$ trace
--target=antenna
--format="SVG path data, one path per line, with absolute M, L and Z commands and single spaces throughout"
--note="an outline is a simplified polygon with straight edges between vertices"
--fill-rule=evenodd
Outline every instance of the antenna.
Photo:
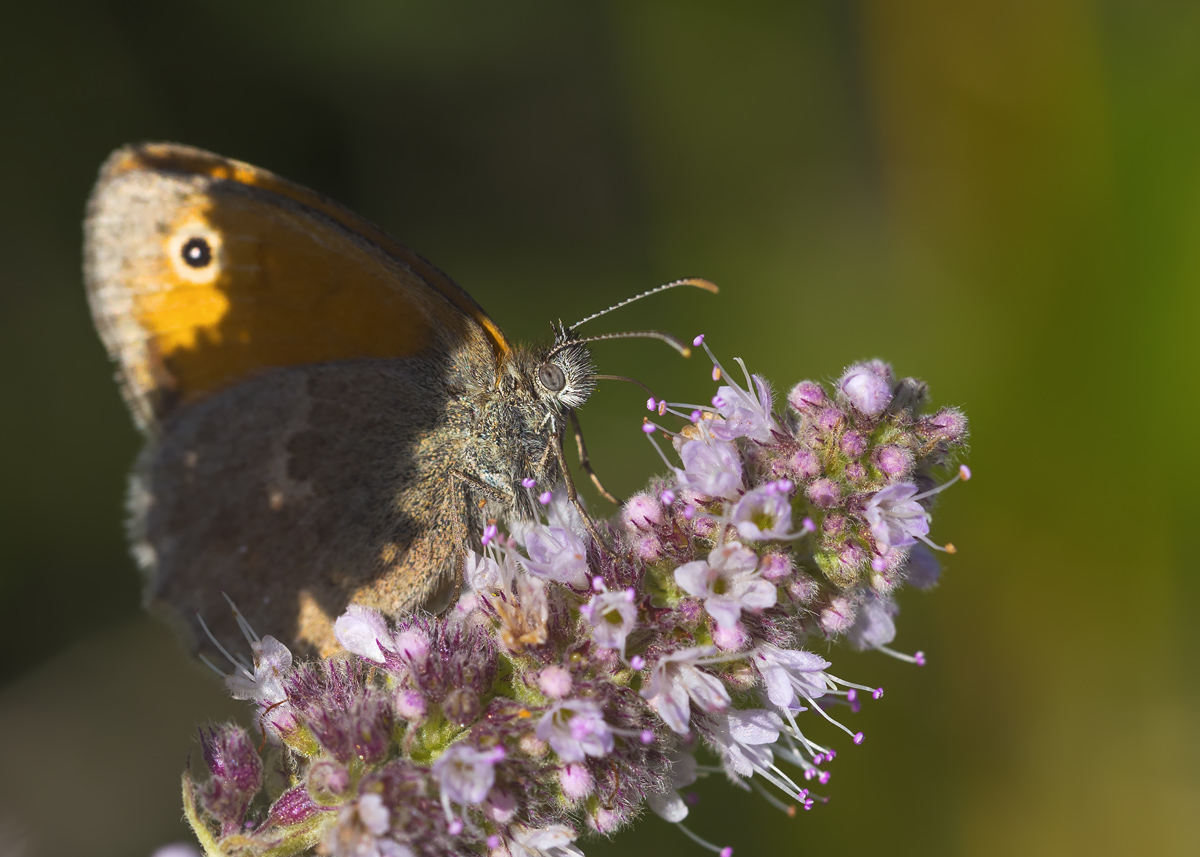
M 544 359 L 548 360 L 561 351 L 572 346 L 584 343 L 615 339 L 642 338 L 656 339 L 665 342 L 676 350 L 684 357 L 690 357 L 691 350 L 687 345 L 672 335 L 660 331 L 646 330 L 604 334 L 590 337 L 566 340 L 557 345 L 548 352 Z
M 670 282 L 620 302 L 601 311 L 593 314 L 572 325 L 569 329 L 574 330 L 583 324 L 641 299 L 667 290 L 686 285 L 697 287 L 712 293 L 717 293 L 720 289 L 713 283 L 703 278 L 686 278 Z M 576 340 L 580 341 L 590 341 L 588 340 Z
M 629 382 L 640 387 L 652 396 L 654 395 L 653 390 L 646 384 L 636 379 L 626 376 L 610 374 L 593 374 L 588 377 L 593 380 L 612 380 Z

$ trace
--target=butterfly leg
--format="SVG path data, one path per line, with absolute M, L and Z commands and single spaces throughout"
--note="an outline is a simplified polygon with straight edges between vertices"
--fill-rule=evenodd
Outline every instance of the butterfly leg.
M 467 513 L 454 516 L 455 574 L 453 595 L 446 609 L 452 608 L 459 600 L 462 590 L 466 555 L 471 539 L 468 522 L 474 518 L 476 510 L 466 508 L 471 499 L 468 488 L 486 498 L 480 502 L 480 509 L 486 504 L 487 498 L 505 505 L 512 501 L 502 493 L 475 477 L 462 471 L 451 471 L 450 489 L 454 494 L 453 507 L 457 509 L 467 509 Z
M 601 551 L 607 551 L 605 544 L 593 520 L 578 498 L 577 490 L 566 461 L 562 432 L 560 432 L 555 439 L 552 444 L 562 471 L 568 498 L 578 511 L 585 526 Z
M 572 409 L 568 411 L 572 425 L 577 447 L 580 465 L 588 475 L 601 495 L 614 504 L 619 504 L 618 500 L 604 488 L 598 476 L 592 468 L 586 448 L 580 423 L 576 411 Z

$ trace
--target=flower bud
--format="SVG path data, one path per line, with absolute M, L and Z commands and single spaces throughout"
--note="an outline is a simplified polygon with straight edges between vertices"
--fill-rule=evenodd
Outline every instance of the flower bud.
M 787 584 L 786 591 L 792 601 L 799 604 L 807 604 L 812 602 L 820 592 L 820 585 L 814 578 L 802 572 L 797 572 L 791 581 Z
M 285 791 L 271 806 L 263 827 L 288 827 L 299 824 L 319 812 L 320 808 L 314 801 L 309 791 L 303 784 Z
M 807 480 L 819 476 L 821 472 L 821 464 L 818 455 L 810 449 L 798 449 L 790 458 L 790 470 L 798 480 Z
M 589 827 L 601 834 L 610 834 L 617 831 L 631 820 L 631 813 L 616 807 L 606 807 L 597 805 L 588 813 L 587 820 Z
M 840 514 L 830 514 L 825 516 L 821 526 L 821 532 L 825 539 L 835 539 L 842 535 L 846 530 L 847 520 L 845 516 Z
M 837 483 L 829 479 L 820 479 L 808 486 L 806 493 L 810 501 L 820 508 L 830 508 L 837 505 L 841 499 L 841 490 Z
M 479 698 L 475 691 L 469 687 L 455 688 L 448 692 L 443 700 L 442 705 L 443 712 L 448 720 L 461 726 L 466 726 L 474 722 L 480 716 L 481 706 Z
M 759 568 L 764 579 L 772 583 L 778 584 L 785 580 L 793 571 L 793 562 L 790 554 L 772 552 L 766 554 L 761 558 Z
M 516 815 L 517 805 L 515 799 L 509 794 L 494 788 L 488 794 L 486 801 L 486 808 L 488 816 L 494 821 L 501 824 L 506 824 Z
M 857 582 L 860 571 L 867 561 L 867 552 L 854 542 L 849 541 L 819 551 L 814 555 L 817 563 L 828 580 L 839 588 L 846 588 Z
M 832 597 L 826 606 L 819 613 L 818 621 L 822 629 L 830 636 L 836 636 L 846 632 L 852 627 L 857 615 L 857 607 L 854 601 L 846 596 L 840 595 Z
M 250 802 L 262 786 L 263 780 L 262 762 L 249 735 L 241 728 L 234 726 L 220 726 L 200 730 L 200 739 L 203 759 L 212 777 L 203 792 L 203 805 L 210 814 L 220 821 L 225 835 L 239 828 Z
M 838 408 L 831 407 L 822 410 L 816 416 L 814 421 L 815 425 L 820 432 L 827 433 L 835 431 L 841 424 L 846 415 Z
M 322 806 L 331 806 L 339 804 L 346 798 L 350 788 L 350 776 L 345 767 L 328 760 L 323 760 L 312 764 L 307 779 L 307 790 L 313 801 Z
M 693 598 L 685 598 L 677 605 L 676 610 L 679 624 L 688 629 L 693 629 L 697 627 L 704 617 L 704 610 L 701 602 Z
M 536 737 L 535 733 L 531 731 L 522 735 L 518 743 L 519 749 L 526 755 L 532 758 L 540 758 L 546 755 L 549 749 L 548 745 L 543 741 Z
M 643 562 L 652 564 L 658 562 L 666 556 L 662 541 L 655 534 L 645 534 L 636 539 L 634 543 L 634 551 L 638 558 Z
M 801 413 L 811 411 L 824 406 L 828 400 L 824 388 L 819 384 L 813 381 L 801 381 L 792 388 L 787 397 L 788 404 L 796 411 Z
M 739 621 L 735 625 L 725 628 L 717 625 L 712 632 L 713 643 L 720 649 L 724 651 L 739 651 L 745 648 L 749 642 L 749 637 L 743 624 Z
M 892 398 L 890 374 L 890 368 L 878 360 L 867 363 L 856 364 L 847 369 L 837 385 L 839 391 L 848 403 L 858 411 L 872 417 L 879 416 L 886 409 Z
M 898 480 L 908 473 L 913 463 L 911 453 L 901 447 L 889 445 L 877 447 L 872 456 L 874 465 L 888 480 Z
M 862 455 L 867 449 L 867 441 L 861 434 L 852 430 L 846 432 L 842 437 L 840 441 L 840 447 L 843 454 L 851 458 L 856 458 Z
M 653 497 L 646 493 L 638 493 L 628 499 L 621 510 L 621 519 L 627 530 L 631 531 L 651 529 L 662 522 L 663 508 L 660 498 Z
M 957 408 L 944 408 L 934 414 L 921 418 L 916 425 L 917 433 L 921 436 L 930 439 L 953 443 L 959 442 L 964 439 L 967 429 L 967 419 Z
M 421 693 L 415 690 L 406 690 L 402 689 L 396 694 L 394 705 L 396 716 L 411 723 L 423 721 L 427 712 L 427 704 Z
M 851 462 L 845 466 L 844 474 L 845 478 L 850 482 L 855 484 L 864 481 L 867 475 L 866 468 L 859 462 Z
M 414 668 L 419 669 L 425 666 L 430 652 L 430 638 L 424 631 L 418 628 L 406 628 L 396 635 L 396 643 L 398 652 L 407 658 Z
M 538 675 L 538 684 L 543 693 L 551 699 L 563 699 L 572 691 L 573 682 L 570 673 L 564 667 L 557 665 L 551 665 L 544 668 Z
M 592 776 L 584 764 L 577 762 L 572 762 L 558 769 L 558 776 L 559 783 L 564 795 L 572 802 L 578 802 L 591 794 L 593 786 Z
M 895 414 L 907 410 L 914 413 L 926 404 L 929 398 L 929 388 L 926 383 L 916 378 L 907 377 L 900 380 L 894 387 L 892 401 L 888 409 Z

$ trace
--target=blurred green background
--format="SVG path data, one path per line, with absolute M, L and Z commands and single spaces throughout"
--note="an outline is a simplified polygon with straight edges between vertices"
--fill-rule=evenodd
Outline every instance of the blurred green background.
M 0 855 L 143 855 L 182 835 L 177 784 L 199 720 L 245 714 L 138 611 L 138 580 L 122 538 L 124 474 L 139 444 L 88 316 L 79 273 L 80 215 L 96 169 L 112 147 L 134 140 L 175 139 L 259 164 L 335 197 L 368 216 L 452 273 L 515 339 L 528 339 L 672 277 L 705 276 L 722 284 L 721 295 L 672 292 L 595 324 L 595 331 L 652 325 L 690 336 L 703 329 L 724 359 L 740 355 L 783 388 L 804 377 L 834 378 L 848 361 L 878 356 L 931 382 L 936 403 L 963 405 L 972 419 L 974 480 L 942 498 L 933 536 L 958 544 L 938 591 L 905 593 L 897 648 L 929 652 L 925 670 L 873 655 L 834 654 L 839 672 L 889 689 L 855 719 L 869 741 L 842 748 L 826 808 L 791 819 L 720 783 L 707 783 L 693 827 L 744 854 L 1044 855 L 1193 854 L 1200 851 L 1200 691 L 1195 680 L 1200 579 L 1195 572 L 1200 282 L 1200 6 L 1194 3 L 1045 2 L 681 3 L 207 2 L 11 4 L 1 27 L 0 359 L 5 389 L 0 432 L 0 641 Z M 622 494 L 634 490 L 657 466 L 639 431 L 642 393 L 609 384 L 581 412 L 597 467 Z M 635 374 L 676 399 L 706 395 L 705 360 L 682 361 L 656 342 L 597 346 L 604 370 Z M 584 844 L 588 855 L 702 854 L 669 826 L 650 818 L 612 843 Z

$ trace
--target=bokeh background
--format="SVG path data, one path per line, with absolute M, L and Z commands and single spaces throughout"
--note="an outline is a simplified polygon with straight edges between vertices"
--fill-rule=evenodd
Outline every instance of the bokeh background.
M 1196 664 L 1200 577 L 1196 573 L 1200 276 L 1200 5 L 1168 2 L 788 2 L 442 3 L 197 1 L 12 3 L 1 26 L 0 361 L 4 386 L 0 454 L 0 855 L 141 855 L 182 836 L 177 783 L 200 720 L 244 714 L 139 611 L 138 580 L 122 540 L 124 474 L 139 445 L 88 317 L 79 274 L 80 218 L 96 168 L 115 145 L 146 139 L 180 140 L 262 165 L 344 201 L 435 261 L 472 292 L 514 338 L 528 339 L 665 280 L 697 274 L 721 283 L 721 295 L 669 293 L 596 323 L 596 331 L 655 325 L 689 336 L 703 330 L 723 357 L 740 356 L 784 387 L 803 377 L 831 379 L 851 360 L 879 356 L 931 383 L 936 403 L 962 405 L 972 418 L 974 481 L 943 496 L 933 534 L 960 546 L 937 591 L 904 593 L 899 648 L 930 653 L 923 670 L 876 655 L 836 655 L 840 671 L 889 688 L 855 720 L 869 741 L 842 749 L 827 806 L 792 819 L 717 782 L 705 786 L 693 827 L 745 854 L 1042 855 L 1193 854 L 1200 850 L 1200 694 Z M 619 492 L 630 493 L 657 465 L 639 431 L 642 393 L 609 384 L 582 411 L 595 463 Z M 605 370 L 632 373 L 679 399 L 706 395 L 706 365 L 647 342 L 597 346 Z M 588 855 L 699 854 L 678 832 L 653 818 L 609 843 L 584 844 Z

